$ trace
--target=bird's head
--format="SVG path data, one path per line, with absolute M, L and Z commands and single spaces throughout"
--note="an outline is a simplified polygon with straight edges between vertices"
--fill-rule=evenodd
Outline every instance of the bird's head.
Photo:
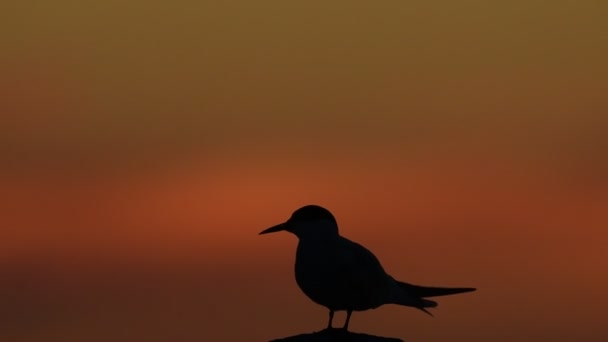
M 338 228 L 336 220 L 329 210 L 317 205 L 307 205 L 296 210 L 287 221 L 269 228 L 258 234 L 264 234 L 282 231 L 287 231 L 292 233 L 299 238 L 321 238 L 338 236 Z

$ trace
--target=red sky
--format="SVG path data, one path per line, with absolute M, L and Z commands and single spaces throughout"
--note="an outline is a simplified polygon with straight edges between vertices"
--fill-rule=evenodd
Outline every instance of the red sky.
M 601 310 L 608 304 L 602 267 L 608 258 L 605 248 L 608 205 L 607 164 L 608 90 L 607 5 L 591 0 L 575 2 L 514 1 L 504 4 L 435 2 L 327 3 L 286 4 L 277 1 L 212 3 L 180 1 L 169 4 L 139 1 L 72 4 L 61 0 L 48 5 L 13 4 L 0 32 L 5 42 L 0 60 L 0 111 L 4 114 L 0 129 L 0 298 L 8 305 L 0 311 L 2 341 L 34 341 L 51 338 L 64 341 L 201 340 L 267 340 L 320 329 L 325 323 L 326 312 L 299 293 L 292 274 L 296 240 L 287 234 L 257 236 L 258 231 L 286 219 L 300 205 L 320 203 L 336 214 L 342 234 L 371 248 L 394 277 L 419 284 L 478 287 L 477 293 L 442 298 L 434 319 L 407 308 L 388 307 L 353 315 L 352 330 L 423 341 L 543 341 L 551 339 L 601 341 L 608 337 Z

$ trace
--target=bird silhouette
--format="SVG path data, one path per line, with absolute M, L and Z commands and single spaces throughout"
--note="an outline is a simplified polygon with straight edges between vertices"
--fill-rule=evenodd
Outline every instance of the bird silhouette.
M 334 311 L 347 311 L 347 316 L 343 329 L 347 330 L 352 312 L 373 309 L 385 304 L 395 304 L 417 308 L 432 316 L 426 308 L 438 306 L 436 302 L 424 298 L 476 291 L 476 288 L 455 288 L 419 286 L 395 280 L 384 269 L 374 254 L 363 246 L 339 235 L 337 222 L 331 212 L 319 205 L 307 205 L 296 210 L 287 221 L 269 228 L 258 234 L 264 234 L 282 231 L 293 233 L 299 240 L 296 253 L 295 270 L 296 282 L 305 295 L 314 302 L 329 309 L 329 320 L 327 328 L 331 330 Z

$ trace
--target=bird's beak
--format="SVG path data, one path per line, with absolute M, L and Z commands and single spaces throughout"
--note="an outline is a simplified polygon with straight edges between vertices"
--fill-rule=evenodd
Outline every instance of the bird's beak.
M 286 230 L 287 228 L 287 227 L 285 223 L 281 223 L 281 224 L 276 225 L 265 230 L 259 233 L 260 235 L 263 234 L 271 233 Z

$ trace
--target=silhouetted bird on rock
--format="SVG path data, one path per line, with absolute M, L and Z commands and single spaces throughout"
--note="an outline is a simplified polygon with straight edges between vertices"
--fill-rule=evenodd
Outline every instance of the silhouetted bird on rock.
M 347 315 L 343 330 L 347 329 L 352 312 L 373 309 L 385 304 L 395 304 L 413 307 L 430 314 L 425 308 L 435 307 L 438 303 L 424 298 L 475 291 L 475 288 L 452 288 L 419 286 L 398 281 L 387 274 L 374 254 L 364 247 L 339 235 L 337 222 L 332 214 L 325 208 L 315 205 L 309 205 L 296 210 L 287 221 L 262 231 L 260 235 L 280 231 L 287 231 L 296 235 L 299 240 L 296 253 L 295 270 L 296 281 L 300 288 L 312 301 L 329 309 L 329 318 L 328 329 L 332 328 L 332 322 L 335 311 L 346 311 Z

